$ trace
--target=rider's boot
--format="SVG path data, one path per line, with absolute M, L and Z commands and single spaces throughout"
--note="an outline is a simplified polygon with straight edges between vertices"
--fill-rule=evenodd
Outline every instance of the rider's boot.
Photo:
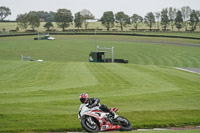
M 110 111 L 111 116 L 115 119 L 119 116 L 113 111 Z

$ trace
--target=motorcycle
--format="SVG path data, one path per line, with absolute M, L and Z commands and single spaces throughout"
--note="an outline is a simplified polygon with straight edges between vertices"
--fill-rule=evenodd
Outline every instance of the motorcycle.
M 116 117 L 118 118 L 113 118 L 113 116 L 109 113 L 104 112 L 99 109 L 99 106 L 94 107 L 92 108 L 88 108 L 87 104 L 81 104 L 80 108 L 79 109 L 79 113 L 78 117 L 81 121 L 81 125 L 83 129 L 84 129 L 88 132 L 97 132 L 111 130 L 129 131 L 132 130 L 133 127 L 132 126 L 128 119 L 125 118 L 121 116 Z M 112 111 L 117 112 L 118 109 L 116 108 L 112 108 L 111 107 Z

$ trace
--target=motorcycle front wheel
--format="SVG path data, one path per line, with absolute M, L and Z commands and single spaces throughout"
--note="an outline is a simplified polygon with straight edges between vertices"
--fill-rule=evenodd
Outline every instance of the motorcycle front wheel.
M 99 127 L 97 121 L 96 122 L 95 118 L 89 116 L 85 116 L 85 117 L 81 119 L 81 124 L 82 128 L 86 130 L 88 132 L 98 132 L 99 131 Z
M 123 131 L 131 131 L 133 128 L 129 120 L 123 117 L 119 116 L 117 119 L 119 126 L 120 124 L 120 129 L 118 130 Z

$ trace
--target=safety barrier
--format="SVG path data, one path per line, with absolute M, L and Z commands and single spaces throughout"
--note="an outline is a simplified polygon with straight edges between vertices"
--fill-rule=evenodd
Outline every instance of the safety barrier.
M 85 32 L 81 33 L 82 32 L 69 32 L 65 33 L 67 32 L 60 33 L 62 32 L 57 33 L 53 33 L 55 32 L 49 34 L 54 35 L 114 35 L 129 36 L 134 36 L 149 37 L 159 37 L 172 38 L 176 38 L 189 39 L 193 39 L 200 40 L 200 38 L 196 37 L 192 37 L 178 36 L 162 35 L 148 35 L 144 34 L 128 33 L 99 33 L 87 32 L 89 33 Z M 14 34 L 4 35 L 0 35 L 0 37 L 9 37 L 20 36 L 24 36 L 37 35 L 37 33 L 31 33 L 27 34 Z

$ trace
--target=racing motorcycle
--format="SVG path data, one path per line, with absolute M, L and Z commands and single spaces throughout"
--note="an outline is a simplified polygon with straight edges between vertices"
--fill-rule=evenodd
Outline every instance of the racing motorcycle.
M 81 121 L 81 125 L 83 129 L 84 129 L 88 132 L 97 132 L 111 130 L 129 131 L 132 130 L 132 126 L 128 119 L 125 118 L 121 116 L 116 117 L 118 118 L 113 118 L 113 116 L 109 113 L 104 112 L 99 109 L 99 106 L 94 107 L 92 108 L 88 108 L 87 104 L 81 104 L 80 108 L 79 109 L 79 113 L 78 117 Z M 115 112 L 119 109 L 115 108 L 110 108 Z

